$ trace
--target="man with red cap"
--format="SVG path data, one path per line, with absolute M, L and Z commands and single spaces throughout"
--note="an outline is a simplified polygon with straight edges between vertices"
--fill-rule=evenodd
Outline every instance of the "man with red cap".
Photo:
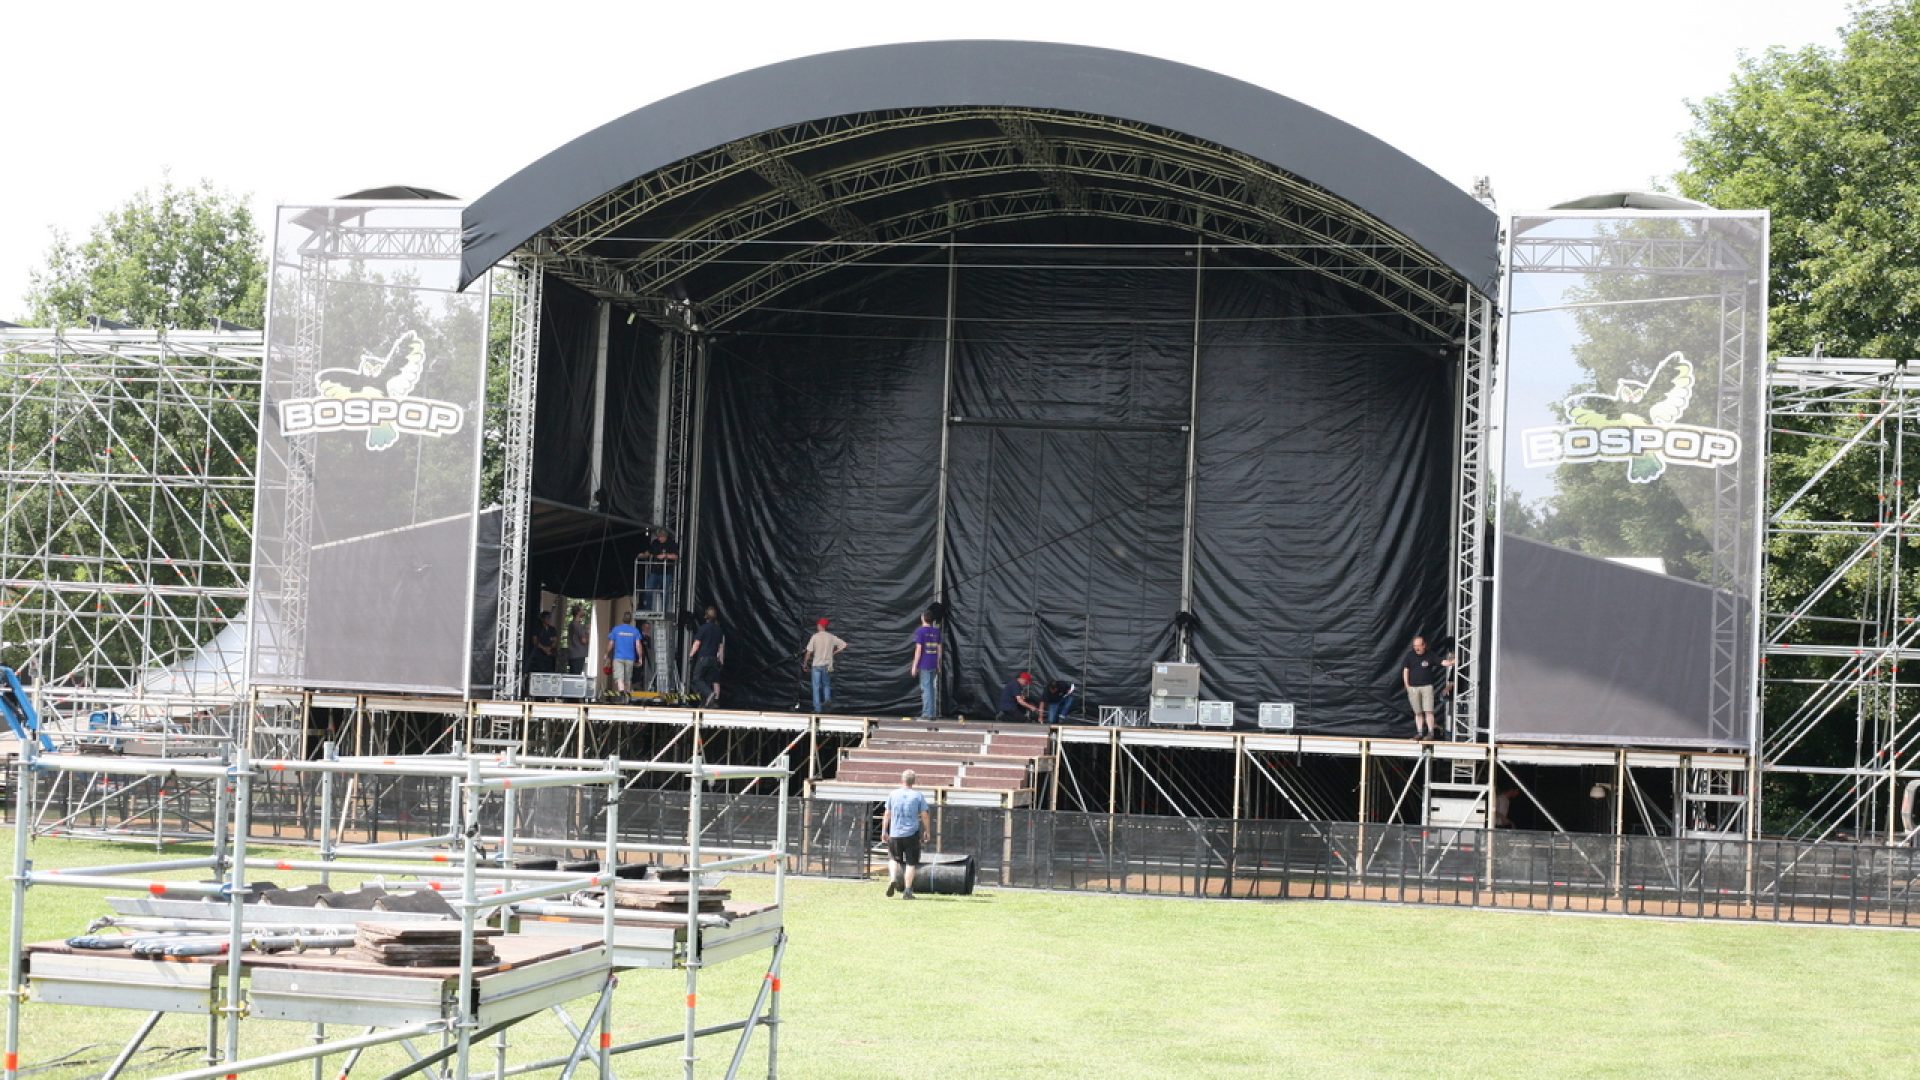
M 848 647 L 846 642 L 828 631 L 829 619 L 823 617 L 817 620 L 817 631 L 808 641 L 803 652 L 803 662 L 811 671 L 813 706 L 814 713 L 822 713 L 832 699 L 832 674 L 835 656 Z
M 1043 719 L 1041 707 L 1025 695 L 1032 682 L 1032 675 L 1022 671 L 1002 688 L 996 720 L 1003 722 L 1033 721 L 1038 723 Z

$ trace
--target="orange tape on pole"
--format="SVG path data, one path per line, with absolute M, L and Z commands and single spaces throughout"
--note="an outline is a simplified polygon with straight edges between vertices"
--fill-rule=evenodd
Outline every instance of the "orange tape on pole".
M 781 992 L 782 986 L 782 979 L 774 976 L 771 980 L 771 989 L 773 993 L 777 994 Z
M 689 993 L 686 997 L 686 1007 L 690 1009 L 696 1007 L 697 994 Z
M 18 1070 L 18 1057 L 17 1053 L 7 1053 L 5 1056 L 5 1070 L 9 1072 L 14 1072 Z
M 601 1049 L 609 1049 L 612 1044 L 612 1037 L 610 1032 L 602 1032 L 599 1037 L 599 1045 Z

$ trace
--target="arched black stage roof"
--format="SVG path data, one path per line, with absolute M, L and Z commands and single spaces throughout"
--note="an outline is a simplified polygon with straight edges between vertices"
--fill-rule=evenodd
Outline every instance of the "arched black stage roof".
M 608 300 L 689 299 L 710 327 L 806 279 L 890 245 L 933 241 L 977 225 L 1077 216 L 1144 222 L 1259 247 L 1358 289 L 1438 337 L 1453 337 L 1462 284 L 1490 294 L 1497 271 L 1497 223 L 1487 208 L 1416 161 L 1360 130 L 1282 95 L 1196 67 L 1119 51 L 1029 42 L 947 41 L 870 47 L 806 57 L 733 75 L 642 107 L 554 150 L 474 202 L 464 215 L 463 285 L 530 242 L 550 271 Z

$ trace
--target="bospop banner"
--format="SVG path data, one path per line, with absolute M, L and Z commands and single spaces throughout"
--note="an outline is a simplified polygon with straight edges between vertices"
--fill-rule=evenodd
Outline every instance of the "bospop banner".
M 264 376 L 254 562 L 252 679 L 260 685 L 464 694 L 467 688 L 485 366 L 487 300 L 483 287 L 457 293 L 460 205 L 416 201 L 282 207 L 276 224 Z
M 1511 218 L 1503 365 L 1498 376 L 1502 408 L 1491 710 L 1497 739 L 1747 748 L 1754 722 L 1764 433 L 1767 218 L 1762 212 L 1620 210 L 1524 215 Z

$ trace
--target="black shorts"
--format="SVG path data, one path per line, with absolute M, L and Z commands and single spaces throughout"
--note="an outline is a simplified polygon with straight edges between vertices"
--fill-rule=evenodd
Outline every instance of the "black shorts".
M 906 865 L 918 865 L 921 860 L 921 835 L 917 832 L 913 835 L 901 837 L 888 837 L 887 847 L 891 860 Z

